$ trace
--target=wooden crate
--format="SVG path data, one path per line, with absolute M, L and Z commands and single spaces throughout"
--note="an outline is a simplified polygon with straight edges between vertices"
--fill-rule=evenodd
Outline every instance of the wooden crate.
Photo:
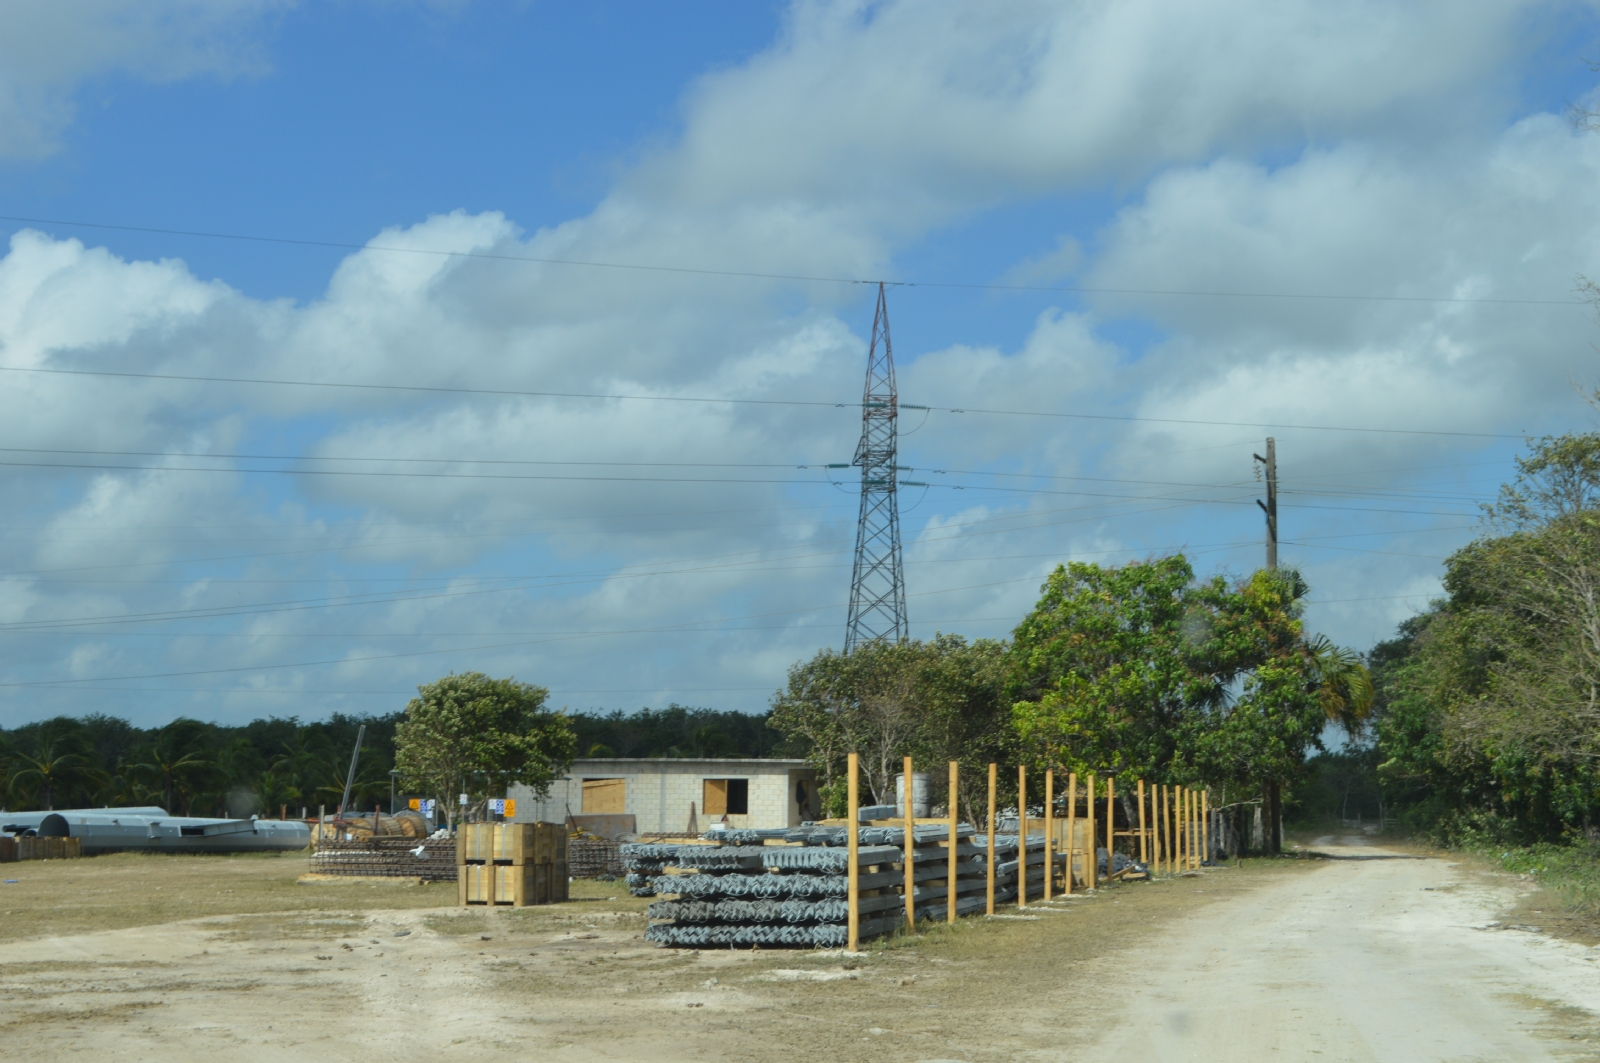
M 457 864 L 488 863 L 502 863 L 514 865 L 567 862 L 567 835 L 563 825 L 551 823 L 474 823 L 460 825 L 457 836 Z
M 567 833 L 561 824 L 538 823 L 530 824 L 464 824 L 457 835 L 459 904 L 498 904 L 520 906 L 565 902 L 568 898 Z
M 23 837 L 16 838 L 17 853 L 16 860 L 38 860 L 76 858 L 81 856 L 82 839 L 65 837 Z
M 460 866 L 458 877 L 458 898 L 461 906 L 490 903 L 494 885 L 495 866 L 491 864 L 468 864 Z

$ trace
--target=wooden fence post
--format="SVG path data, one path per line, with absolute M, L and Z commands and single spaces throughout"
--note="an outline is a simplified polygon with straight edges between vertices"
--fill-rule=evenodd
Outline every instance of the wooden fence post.
M 1053 781 L 1053 768 L 1047 770 L 1045 775 L 1044 854 L 1044 873 L 1043 900 L 1048 902 L 1052 899 L 1053 877 L 1053 830 L 1054 826 L 1053 805 L 1054 796 Z
M 1108 776 L 1107 783 L 1106 841 L 1106 847 L 1108 851 L 1108 861 L 1107 876 L 1109 881 L 1114 871 L 1114 833 L 1115 817 L 1114 796 L 1114 776 Z
M 1194 803 L 1194 789 L 1185 786 L 1184 798 L 1185 806 L 1185 870 L 1193 870 L 1195 865 Z
M 1189 856 L 1189 869 L 1192 870 L 1198 867 L 1199 861 L 1199 832 L 1197 791 L 1190 787 L 1187 797 L 1189 810 L 1190 837 Z
M 906 755 L 903 759 L 904 791 L 904 827 L 903 864 L 905 883 L 904 890 L 905 894 L 904 903 L 908 932 L 915 933 L 914 864 L 914 850 L 915 846 L 914 831 L 915 822 L 913 800 L 913 758 Z
M 1145 784 L 1142 778 L 1137 781 L 1138 824 L 1139 836 L 1139 855 L 1140 863 L 1148 865 L 1148 843 L 1145 810 Z
M 1202 863 L 1211 858 L 1211 852 L 1209 846 L 1209 790 L 1201 790 L 1202 843 L 1201 856 Z
M 1017 903 L 1019 908 L 1026 907 L 1027 870 L 1026 865 L 1027 844 L 1026 821 L 1026 766 L 1019 766 L 1019 787 L 1018 800 L 1019 822 L 1018 850 L 1019 854 L 1018 883 L 1019 889 Z
M 1098 876 L 1096 847 L 1098 842 L 1095 821 L 1095 804 L 1097 795 L 1096 778 L 1095 773 L 1089 773 L 1086 780 L 1087 833 L 1086 864 L 1087 888 L 1091 889 L 1097 888 Z
M 1182 822 L 1180 812 L 1180 799 L 1181 787 L 1173 786 L 1171 797 L 1171 821 L 1173 828 L 1173 837 L 1172 872 L 1175 874 L 1182 870 Z
M 859 937 L 859 754 L 852 752 L 847 757 L 848 790 L 847 813 L 847 951 L 858 952 Z
M 1072 892 L 1074 868 L 1077 851 L 1076 820 L 1076 803 L 1077 785 L 1075 772 L 1069 772 L 1067 802 L 1068 806 L 1067 857 L 1064 893 L 1069 896 Z
M 986 914 L 991 915 L 995 914 L 995 838 L 996 816 L 997 764 L 992 762 L 989 764 L 988 785 L 987 854 L 987 897 Z
M 955 923 L 957 914 L 956 909 L 957 875 L 958 871 L 957 844 L 959 761 L 951 760 L 949 765 L 948 830 L 947 840 L 948 854 L 947 923 Z
M 1160 799 L 1161 785 L 1152 783 L 1151 791 L 1152 851 L 1152 873 L 1160 873 L 1162 865 L 1163 847 L 1160 808 Z
M 1176 788 L 1169 785 L 1163 787 L 1162 812 L 1166 825 L 1167 841 L 1167 869 L 1169 874 L 1175 874 L 1177 870 L 1177 851 L 1178 839 L 1176 831 L 1175 803 L 1176 799 Z

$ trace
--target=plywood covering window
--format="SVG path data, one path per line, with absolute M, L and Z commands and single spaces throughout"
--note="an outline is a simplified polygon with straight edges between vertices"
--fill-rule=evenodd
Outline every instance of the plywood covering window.
M 703 809 L 706 814 L 711 816 L 748 814 L 748 798 L 749 786 L 748 779 L 705 779 L 703 786 Z
M 584 778 L 582 782 L 582 814 L 623 814 L 625 810 L 625 780 L 620 778 Z

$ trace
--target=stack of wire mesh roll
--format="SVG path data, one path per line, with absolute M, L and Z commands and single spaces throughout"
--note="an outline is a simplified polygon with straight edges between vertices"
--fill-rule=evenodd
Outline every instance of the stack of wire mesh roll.
M 708 832 L 704 839 L 715 844 L 623 846 L 630 891 L 664 898 L 650 905 L 647 939 L 666 946 L 693 947 L 787 946 L 800 947 L 837 947 L 846 944 L 848 931 L 848 839 L 845 826 L 806 825 L 796 828 L 769 830 L 727 830 Z M 866 940 L 905 925 L 905 830 L 900 827 L 859 827 L 859 937 Z M 940 824 L 914 827 L 914 899 L 918 919 L 944 920 L 948 898 L 948 827 Z M 957 913 L 981 911 L 985 904 L 985 851 L 973 843 L 970 827 L 957 827 Z M 1013 896 L 1016 845 L 1011 841 Z

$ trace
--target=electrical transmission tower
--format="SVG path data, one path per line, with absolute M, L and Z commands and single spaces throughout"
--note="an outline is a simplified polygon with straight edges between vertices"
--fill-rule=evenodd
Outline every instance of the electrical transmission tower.
M 862 432 L 852 465 L 861 467 L 861 494 L 845 650 L 847 654 L 859 645 L 876 640 L 900 642 L 909 638 L 899 529 L 896 473 L 898 404 L 884 284 L 880 283 L 872 330 L 864 391 Z

